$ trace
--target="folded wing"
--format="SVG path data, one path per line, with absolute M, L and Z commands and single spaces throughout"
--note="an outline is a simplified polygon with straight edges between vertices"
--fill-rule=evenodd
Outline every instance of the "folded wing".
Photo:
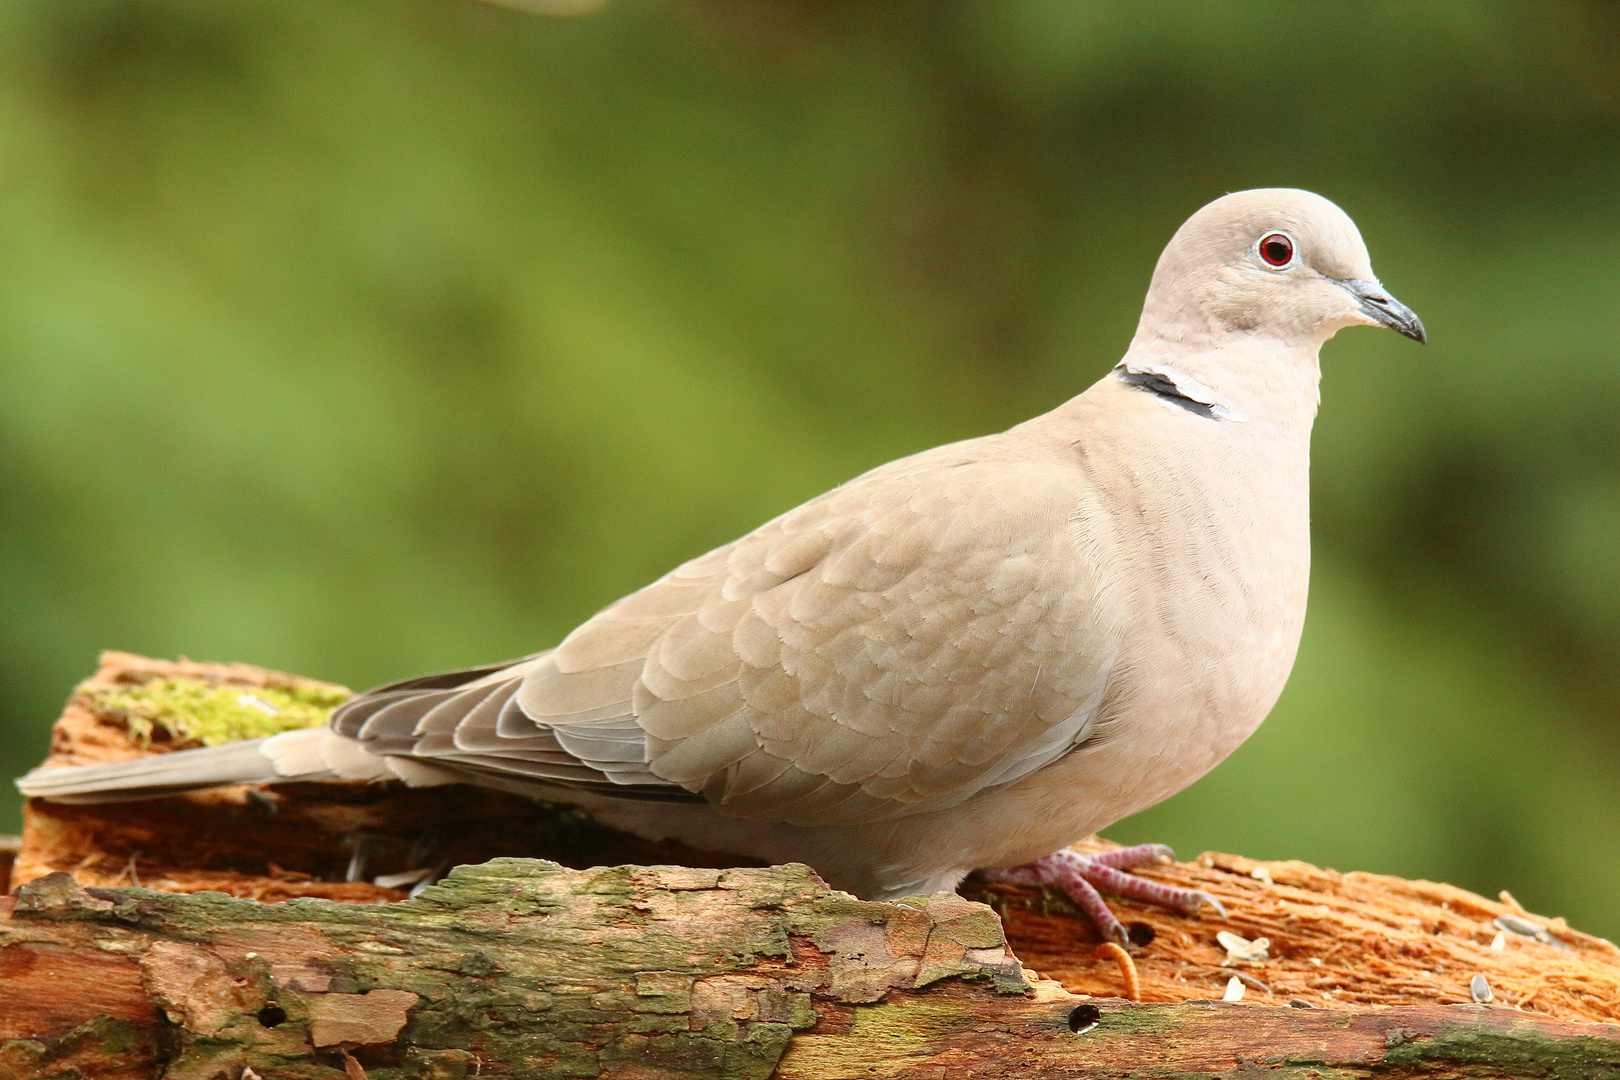
M 1113 636 L 1097 616 L 1095 574 L 1083 555 L 1075 478 L 1041 460 L 985 460 L 976 441 L 919 455 L 865 475 L 672 572 L 592 617 L 551 652 L 455 676 L 431 677 L 374 691 L 339 710 L 333 729 L 375 754 L 405 756 L 506 786 L 561 784 L 623 797 L 708 801 L 727 816 L 813 825 L 875 821 L 948 806 L 1032 772 L 1081 743 L 1094 724 L 1114 659 Z

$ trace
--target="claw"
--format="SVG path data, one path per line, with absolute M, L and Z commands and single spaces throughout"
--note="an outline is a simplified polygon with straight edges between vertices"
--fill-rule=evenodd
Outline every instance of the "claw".
M 1030 864 L 981 871 L 990 880 L 1029 885 L 1054 885 L 1062 889 L 1090 920 L 1104 939 L 1124 947 L 1130 944 L 1127 933 L 1097 890 L 1174 908 L 1192 916 L 1207 904 L 1223 917 L 1227 915 L 1224 905 L 1208 892 L 1163 885 L 1124 872 L 1125 868 L 1173 858 L 1173 851 L 1163 844 L 1145 844 L 1088 855 L 1068 850 L 1059 851 Z
M 369 833 L 357 833 L 344 838 L 342 846 L 351 849 L 351 858 L 345 874 L 345 881 L 350 883 L 366 880 L 366 872 L 370 858 L 379 838 Z
M 411 888 L 408 894 L 408 899 L 416 899 L 429 887 L 434 885 L 443 875 L 449 864 L 441 862 L 430 870 L 427 874 Z
M 1142 844 L 1093 854 L 1085 856 L 1092 864 L 1121 869 L 1168 860 L 1174 861 L 1175 855 L 1173 849 L 1163 844 Z

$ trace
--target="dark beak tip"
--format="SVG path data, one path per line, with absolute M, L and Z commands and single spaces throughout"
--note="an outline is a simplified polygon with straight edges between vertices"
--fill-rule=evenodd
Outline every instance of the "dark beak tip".
M 1375 282 L 1355 280 L 1337 282 L 1349 291 L 1367 315 L 1377 324 L 1390 328 L 1422 345 L 1427 345 L 1426 329 L 1416 313 L 1396 299 Z

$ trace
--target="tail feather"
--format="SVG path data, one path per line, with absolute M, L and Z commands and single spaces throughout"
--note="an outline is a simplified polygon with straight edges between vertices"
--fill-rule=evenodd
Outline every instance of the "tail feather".
M 265 739 L 253 739 L 207 748 L 162 754 L 123 762 L 92 766 L 36 768 L 15 782 L 23 795 L 71 803 L 94 803 L 154 798 L 204 787 L 284 780 L 260 748 Z
M 15 782 L 25 796 L 67 803 L 101 803 L 155 798 L 213 786 L 304 780 L 382 780 L 398 778 L 415 787 L 470 780 L 484 784 L 483 769 L 467 770 L 451 759 L 425 762 L 415 755 L 420 741 L 419 723 L 436 706 L 449 699 L 476 701 L 520 680 L 525 666 L 548 654 L 540 653 L 514 661 L 411 679 L 381 687 L 339 706 L 326 725 L 213 747 L 172 752 L 107 765 L 37 768 Z M 505 781 L 485 786 L 509 787 Z

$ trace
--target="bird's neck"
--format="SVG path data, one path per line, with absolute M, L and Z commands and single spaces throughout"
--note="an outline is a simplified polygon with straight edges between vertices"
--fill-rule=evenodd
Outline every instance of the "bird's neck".
M 1205 406 L 1224 422 L 1256 425 L 1278 435 L 1308 437 L 1319 403 L 1320 368 L 1318 343 L 1295 344 L 1244 334 L 1215 335 L 1205 331 L 1197 341 L 1138 334 L 1114 373 L 1146 386 L 1158 386 Z

